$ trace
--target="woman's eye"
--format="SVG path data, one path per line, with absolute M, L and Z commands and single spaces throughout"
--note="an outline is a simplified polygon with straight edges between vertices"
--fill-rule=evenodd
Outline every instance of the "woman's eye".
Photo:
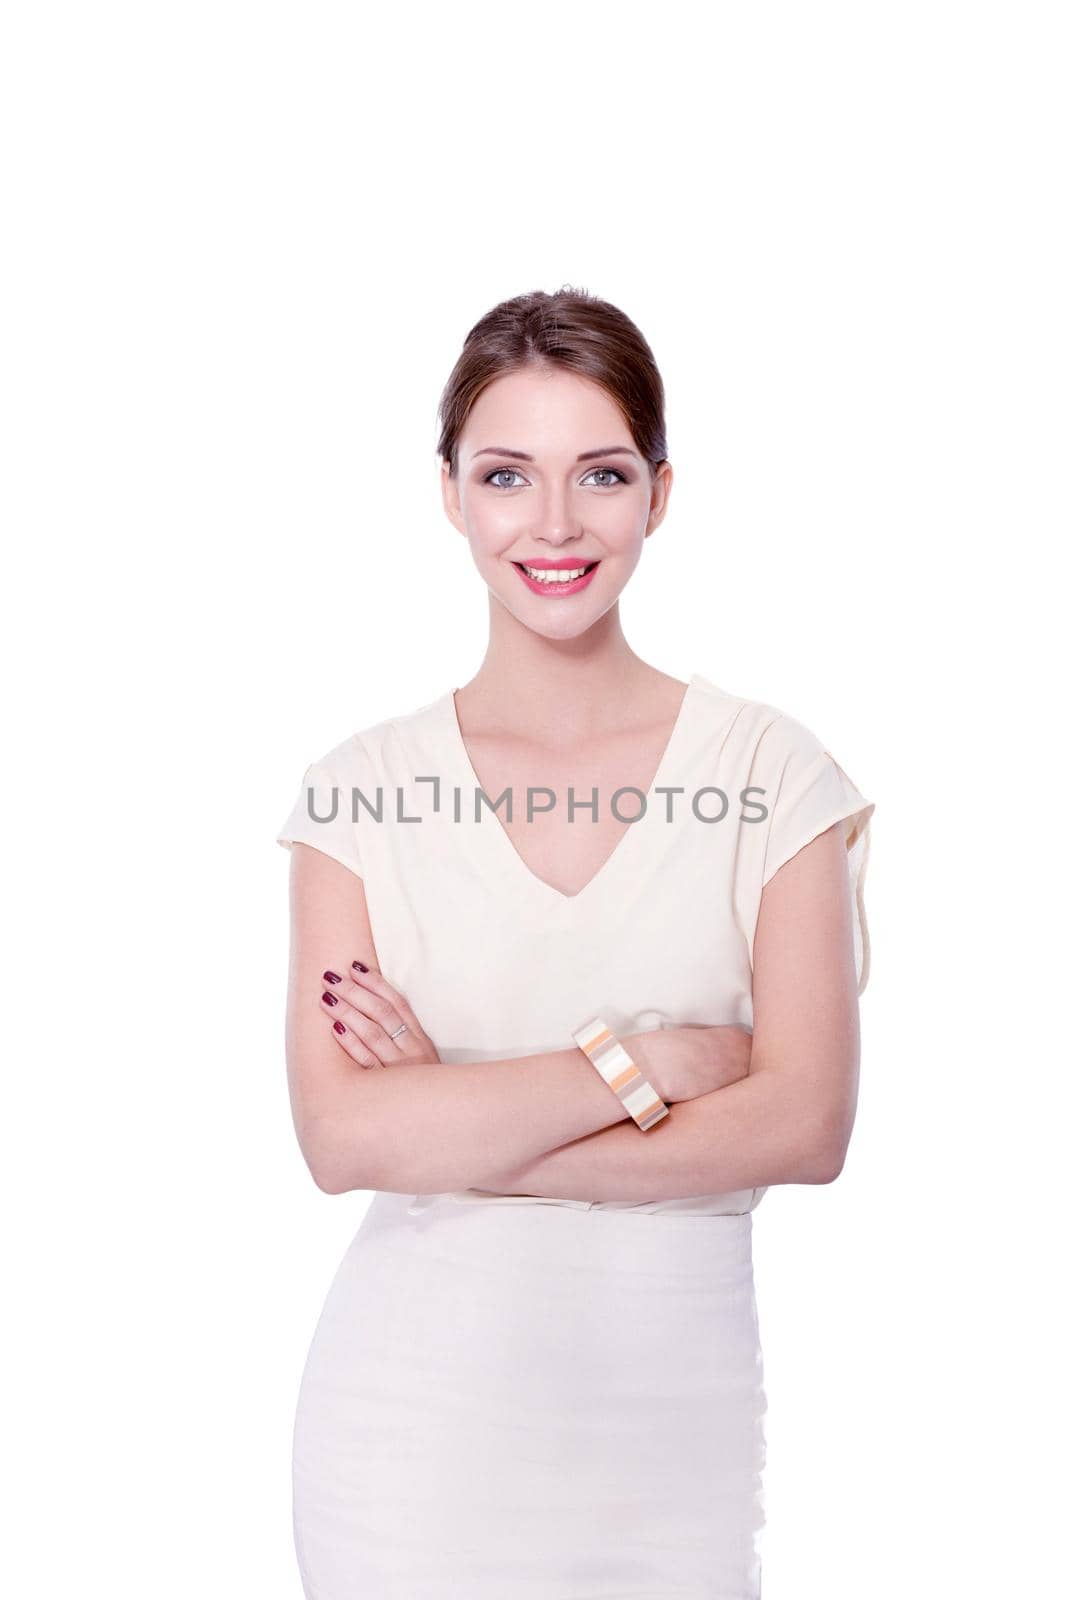
M 525 481 L 515 469 L 507 468 L 498 468 L 488 474 L 483 481 L 487 484 L 504 489 L 508 489 L 516 486 L 516 481 L 521 482 Z M 600 487 L 614 487 L 616 482 L 626 483 L 628 480 L 624 474 L 613 468 L 599 468 L 592 471 L 587 477 L 600 478 L 600 482 L 594 485 Z M 514 481 L 508 482 L 497 482 L 503 477 Z M 615 481 L 605 482 L 605 478 Z

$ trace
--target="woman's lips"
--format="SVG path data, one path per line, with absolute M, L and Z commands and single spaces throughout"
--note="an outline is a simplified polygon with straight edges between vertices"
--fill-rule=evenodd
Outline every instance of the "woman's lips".
M 592 582 L 600 562 L 588 563 L 573 562 L 567 563 L 546 563 L 538 570 L 572 570 L 585 564 L 587 570 L 577 578 L 562 582 L 557 579 L 541 581 L 531 576 L 518 561 L 512 564 L 522 580 L 530 590 L 540 595 L 555 597 L 569 596 L 588 586 Z

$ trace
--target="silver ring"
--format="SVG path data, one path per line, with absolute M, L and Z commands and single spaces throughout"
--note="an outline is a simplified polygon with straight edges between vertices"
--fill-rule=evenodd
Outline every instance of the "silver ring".
M 400 1027 L 395 1032 L 390 1034 L 389 1039 L 394 1040 L 407 1029 L 407 1025 L 402 1023 Z

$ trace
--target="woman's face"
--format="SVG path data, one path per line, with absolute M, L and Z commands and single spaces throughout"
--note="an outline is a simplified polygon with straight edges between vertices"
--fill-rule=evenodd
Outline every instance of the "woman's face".
M 662 462 L 654 481 L 614 400 L 593 381 L 559 368 L 529 367 L 495 379 L 478 397 L 458 443 L 456 477 L 442 465 L 442 489 L 447 516 L 468 539 L 473 559 L 489 590 L 519 621 L 549 638 L 577 637 L 613 606 L 640 559 L 644 541 L 665 515 L 672 477 L 670 465 Z M 549 570 L 583 574 L 564 582 L 544 577 Z

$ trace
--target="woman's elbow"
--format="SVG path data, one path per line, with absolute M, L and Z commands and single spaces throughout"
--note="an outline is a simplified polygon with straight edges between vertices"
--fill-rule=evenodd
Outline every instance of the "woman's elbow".
M 318 1189 L 323 1193 L 329 1195 L 338 1195 L 349 1191 L 352 1186 L 341 1178 L 334 1166 L 327 1165 L 320 1160 L 314 1163 L 308 1162 L 309 1171 Z
M 298 1140 L 307 1170 L 316 1186 L 322 1193 L 332 1195 L 344 1192 L 339 1180 L 340 1176 L 335 1162 L 329 1158 L 321 1146 L 304 1137 L 299 1137 Z
M 844 1165 L 844 1154 L 832 1149 L 820 1154 L 813 1167 L 812 1183 L 821 1185 L 833 1182 L 840 1176 Z
M 298 1142 L 309 1172 L 317 1188 L 326 1195 L 337 1195 L 367 1187 L 360 1179 L 360 1165 L 358 1152 L 349 1147 L 342 1151 L 330 1127 L 317 1124 L 298 1129 Z
M 809 1143 L 810 1175 L 808 1181 L 814 1184 L 827 1184 L 836 1180 L 843 1172 L 849 1141 L 849 1133 L 824 1122 L 819 1125 Z

